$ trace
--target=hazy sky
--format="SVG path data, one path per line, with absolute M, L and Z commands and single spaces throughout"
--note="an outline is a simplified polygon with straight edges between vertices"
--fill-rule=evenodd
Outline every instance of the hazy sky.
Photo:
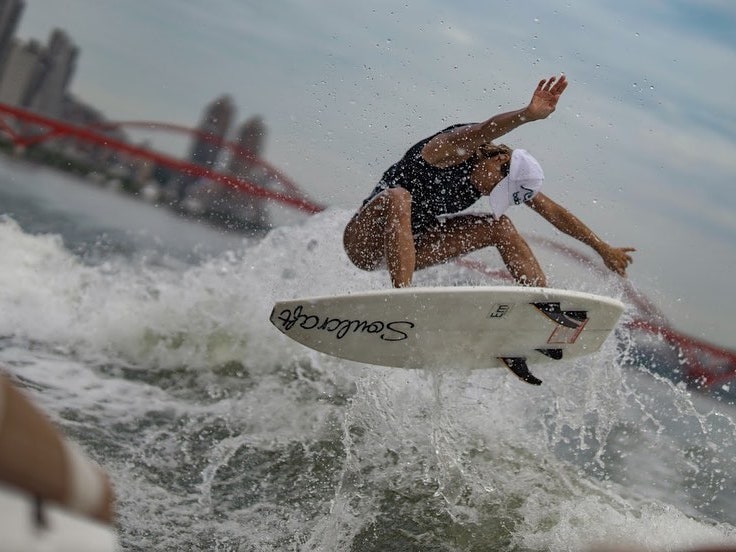
M 731 0 L 504 1 L 284 0 L 28 0 L 18 35 L 46 40 L 53 26 L 65 29 L 81 51 L 71 90 L 80 98 L 102 110 L 110 120 L 154 120 L 196 126 L 205 105 L 224 92 L 234 97 L 240 121 L 261 113 L 269 130 L 265 158 L 288 174 L 314 201 L 351 209 L 365 197 L 385 169 L 416 141 L 453 122 L 482 120 L 498 112 L 524 107 L 539 79 L 563 71 L 571 82 L 556 112 L 549 120 L 526 125 L 503 140 L 513 147 L 526 147 L 541 160 L 547 176 L 546 193 L 572 210 L 611 243 L 638 247 L 631 277 L 635 284 L 674 303 L 664 310 L 676 314 L 676 325 L 736 347 L 728 312 L 736 311 L 731 281 L 736 268 L 736 37 L 736 3 Z M 185 145 L 160 135 L 150 135 L 155 147 L 183 153 Z M 522 212 L 519 225 L 536 224 Z M 708 320 L 716 308 L 719 322 Z

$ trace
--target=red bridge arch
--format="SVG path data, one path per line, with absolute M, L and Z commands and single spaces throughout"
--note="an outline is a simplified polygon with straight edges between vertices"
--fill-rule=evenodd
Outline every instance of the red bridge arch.
M 191 176 L 206 178 L 253 196 L 263 198 L 312 214 L 322 211 L 325 207 L 307 199 L 293 182 L 277 169 L 236 144 L 199 130 L 168 123 L 135 121 L 107 123 L 83 127 L 41 115 L 31 111 L 5 104 L 0 104 L 0 132 L 7 134 L 16 146 L 26 147 L 60 137 L 68 137 L 124 153 Z M 242 178 L 214 170 L 152 150 L 131 144 L 104 134 L 105 130 L 117 129 L 121 127 L 168 131 L 193 135 L 227 148 L 235 154 L 251 159 L 279 181 L 286 192 L 270 190 Z M 34 130 L 25 134 L 18 131 L 8 122 L 7 118 L 33 126 Z

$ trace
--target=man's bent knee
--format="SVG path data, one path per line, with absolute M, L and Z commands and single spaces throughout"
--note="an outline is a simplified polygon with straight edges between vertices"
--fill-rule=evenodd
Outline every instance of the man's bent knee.
M 371 234 L 364 229 L 359 228 L 359 223 L 352 219 L 345 230 L 343 236 L 343 248 L 348 258 L 354 266 L 362 270 L 371 271 L 379 267 L 383 255 L 381 245 L 375 241 Z

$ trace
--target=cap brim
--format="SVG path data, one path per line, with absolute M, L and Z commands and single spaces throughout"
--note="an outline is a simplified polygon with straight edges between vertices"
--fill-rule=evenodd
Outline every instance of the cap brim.
M 493 189 L 489 195 L 489 200 L 491 207 L 491 211 L 495 219 L 500 218 L 510 206 L 509 187 L 510 183 L 508 177 L 506 177 L 498 183 Z

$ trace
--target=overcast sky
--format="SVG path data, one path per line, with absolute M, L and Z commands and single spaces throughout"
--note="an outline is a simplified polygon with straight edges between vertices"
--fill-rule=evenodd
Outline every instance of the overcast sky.
M 366 196 L 384 170 L 418 140 L 451 123 L 482 120 L 498 112 L 524 107 L 539 79 L 564 71 L 570 82 L 556 113 L 549 120 L 528 124 L 503 139 L 513 147 L 525 147 L 538 157 L 546 170 L 546 193 L 572 210 L 611 243 L 638 247 L 631 281 L 672 304 L 665 307 L 688 332 L 736 347 L 730 313 L 736 311 L 732 282 L 736 261 L 736 9 L 733 0 L 502 1 L 482 0 L 372 1 L 332 0 L 28 0 L 18 35 L 45 41 L 53 27 L 64 28 L 81 50 L 71 89 L 76 96 L 102 110 L 110 120 L 153 120 L 195 126 L 205 105 L 224 92 L 233 96 L 240 121 L 260 113 L 269 129 L 265 157 L 291 177 L 314 201 L 351 210 Z M 154 147 L 183 154 L 187 146 L 166 136 L 150 135 Z

